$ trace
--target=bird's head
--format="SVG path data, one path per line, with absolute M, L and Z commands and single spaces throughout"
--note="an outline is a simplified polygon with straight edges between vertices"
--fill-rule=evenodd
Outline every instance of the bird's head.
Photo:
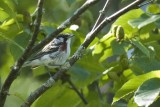
M 75 35 L 71 34 L 65 33 L 67 34 L 59 34 L 55 39 L 57 42 L 62 43 L 69 43 L 70 45 L 70 42 L 71 38 Z
M 70 47 L 71 38 L 73 37 L 73 34 L 69 34 L 68 33 L 64 34 L 60 34 L 55 38 L 54 38 L 52 42 L 51 40 L 51 45 L 54 46 L 59 47 L 59 49 L 63 51 L 67 49 L 67 47 Z

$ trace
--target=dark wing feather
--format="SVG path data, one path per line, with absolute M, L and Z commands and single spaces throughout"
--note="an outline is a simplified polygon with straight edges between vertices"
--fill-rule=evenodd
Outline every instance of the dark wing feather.
M 41 58 L 43 56 L 54 52 L 58 51 L 59 47 L 59 45 L 62 43 L 55 44 L 54 41 L 52 41 L 47 45 L 39 52 L 32 58 L 28 61 L 30 61 Z

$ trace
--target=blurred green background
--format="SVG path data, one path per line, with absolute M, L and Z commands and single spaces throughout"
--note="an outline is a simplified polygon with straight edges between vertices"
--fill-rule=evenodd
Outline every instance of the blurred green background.
M 76 93 L 66 81 L 60 80 L 50 89 L 41 96 L 31 107 L 104 107 L 108 107 L 112 106 L 117 107 L 138 107 L 133 99 L 138 95 L 133 93 L 144 88 L 140 87 L 143 82 L 149 80 L 150 78 L 160 78 L 160 74 L 159 71 L 154 71 L 160 69 L 160 48 L 159 42 L 160 38 L 159 30 L 160 26 L 160 9 L 159 0 L 155 0 L 153 4 L 146 5 L 142 7 L 144 9 L 134 9 L 123 15 L 116 20 L 105 27 L 97 36 L 85 52 L 83 56 L 67 73 L 70 77 L 70 79 L 75 85 L 79 91 L 83 93 L 88 102 L 87 106 L 84 104 Z M 34 12 L 36 8 L 38 0 L 0 0 L 0 87 L 1 87 L 9 73 L 10 69 L 17 60 L 22 54 L 29 40 L 33 33 L 33 28 L 32 24 L 34 24 L 35 16 Z M 21 73 L 13 83 L 10 89 L 9 95 L 6 100 L 5 107 L 19 107 L 31 93 L 49 78 L 49 76 L 46 69 L 42 66 L 35 69 L 29 67 L 21 69 Z M 42 40 L 49 34 L 55 30 L 60 24 L 68 18 L 73 15 L 74 11 L 82 5 L 87 0 L 46 0 L 44 4 L 42 21 L 39 34 L 36 43 L 40 42 Z M 92 28 L 99 14 L 99 12 L 105 4 L 106 0 L 101 0 L 93 6 L 92 6 L 79 17 L 73 24 L 77 25 L 80 27 L 76 32 L 68 28 L 63 32 L 72 33 L 76 36 L 72 39 L 71 48 L 71 56 L 75 52 L 84 39 L 86 35 Z M 112 0 L 108 10 L 104 12 L 107 17 L 108 16 L 135 0 Z M 115 25 L 121 26 L 124 30 L 124 38 L 121 42 L 116 41 L 117 35 L 113 34 L 111 26 Z M 159 95 L 155 95 L 155 103 L 153 103 L 152 107 L 157 107 L 160 101 L 157 97 Z M 129 85 L 137 82 L 137 78 L 141 78 L 138 83 L 131 88 Z M 153 80 L 157 82 L 154 86 L 158 84 L 160 80 Z M 150 81 L 145 83 L 150 85 Z M 114 105 L 111 105 L 112 101 Z

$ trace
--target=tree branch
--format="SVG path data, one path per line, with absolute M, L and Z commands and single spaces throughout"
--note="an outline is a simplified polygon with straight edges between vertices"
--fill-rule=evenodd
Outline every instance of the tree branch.
M 91 31 L 92 31 L 98 26 L 96 25 L 100 25 L 99 24 L 103 19 L 105 16 L 104 12 L 106 12 L 109 7 L 111 0 L 106 0 L 106 2 L 102 10 L 99 11 L 99 13 L 100 13 L 98 18 L 94 26 Z
M 19 71 L 21 67 L 25 61 L 28 57 L 30 55 L 34 52 L 41 48 L 46 44 L 52 40 L 55 36 L 61 32 L 74 21 L 84 12 L 92 5 L 101 0 L 89 0 L 82 5 L 79 9 L 77 9 L 73 15 L 73 16 L 68 19 L 57 28 L 57 30 L 51 34 L 44 40 L 39 44 L 33 47 L 34 44 L 37 37 L 39 31 L 39 27 L 41 22 L 42 14 L 42 10 L 43 4 L 45 0 L 39 0 L 38 5 L 36 9 L 37 13 L 37 15 L 35 23 L 35 27 L 33 35 L 28 45 L 23 54 L 18 60 L 12 68 L 9 75 L 8 76 L 4 83 L 0 92 L 0 107 L 3 107 L 6 100 L 7 95 L 10 87 L 12 83 L 16 78 L 19 74 Z
M 32 48 L 36 40 L 38 34 L 41 21 L 42 15 L 42 10 L 43 4 L 45 0 L 39 0 L 38 2 L 37 9 L 38 11 L 35 23 L 35 28 L 33 34 L 33 36 L 31 38 L 27 47 L 22 55 L 11 69 L 11 70 L 7 78 L 2 86 L 2 88 L 0 92 L 0 107 L 3 107 L 6 100 L 7 95 L 10 87 L 13 81 L 15 80 L 19 73 L 19 71 L 21 67 L 30 54 Z
M 68 65 L 68 67 L 63 68 L 57 72 L 56 73 L 55 75 L 51 77 L 42 85 L 32 93 L 30 95 L 27 99 L 26 102 L 23 103 L 21 107 L 30 107 L 31 104 L 41 95 L 51 87 L 54 85 L 55 81 L 57 81 L 63 74 L 63 73 L 67 72 L 68 69 L 70 69 L 70 67 L 80 58 L 76 56 L 78 55 L 79 56 L 83 50 L 85 50 L 93 40 L 95 38 L 96 34 L 100 32 L 102 28 L 104 28 L 107 24 L 116 19 L 120 16 L 127 12 L 133 8 L 137 7 L 140 4 L 146 0 L 136 0 L 130 4 L 117 12 L 108 17 L 107 17 L 95 28 L 96 29 L 88 33 L 84 42 L 83 42 L 75 53 L 65 65 L 69 64 Z
M 34 52 L 40 49 L 45 45 L 48 43 L 54 38 L 61 32 L 64 30 L 76 20 L 78 19 L 80 15 L 86 11 L 90 6 L 100 1 L 101 0 L 87 0 L 82 6 L 75 11 L 71 17 L 66 20 L 53 32 L 46 37 L 48 38 L 46 38 L 38 44 L 37 45 L 33 47 L 32 52 Z

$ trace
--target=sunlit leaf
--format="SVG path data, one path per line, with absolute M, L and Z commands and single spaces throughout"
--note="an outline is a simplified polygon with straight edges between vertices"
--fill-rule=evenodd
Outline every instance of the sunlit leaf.
M 0 25 L 0 33 L 2 33 L 9 38 L 12 39 L 19 33 L 22 31 L 22 26 L 20 23 L 19 26 L 17 26 L 16 21 L 13 19 L 9 19 L 11 20 L 8 20 L 4 22 Z
M 92 53 L 93 55 L 98 54 L 100 54 L 103 50 L 103 44 L 101 43 L 99 43 L 94 46 L 94 51 Z
M 0 17 L 1 15 L 0 20 L 2 22 L 7 18 L 10 16 L 4 11 L 0 9 Z
M 158 78 L 152 78 L 146 81 L 139 87 L 135 93 L 134 97 L 134 101 L 139 105 L 137 106 L 143 106 L 147 107 L 153 103 L 158 96 L 160 92 L 160 84 L 159 86 L 160 82 L 160 77 Z
M 138 76 L 133 78 L 134 79 L 131 79 L 124 84 L 116 93 L 115 95 L 112 103 L 115 103 L 116 102 L 125 96 L 133 92 L 145 81 L 149 79 L 157 77 L 158 78 L 160 78 L 160 71 L 158 70 L 156 71 L 152 71 L 148 73 L 141 75 Z
M 17 26 L 19 27 L 19 24 L 16 18 L 17 13 L 15 11 L 15 6 L 13 2 L 9 0 L 4 0 L 6 1 L 1 1 L 0 7 L 12 18 L 14 19 Z
M 94 55 L 99 55 L 100 59 L 99 57 L 99 62 L 101 62 L 105 61 L 108 57 L 112 55 L 112 53 L 111 42 L 115 40 L 115 37 L 113 37 L 109 34 L 106 35 L 101 39 L 100 40 L 94 47 L 94 49 L 92 53 Z
M 156 14 L 160 13 L 160 5 L 158 4 L 150 4 L 147 8 L 147 12 L 154 13 L 152 14 Z
M 12 15 L 13 13 L 13 8 L 10 7 L 9 4 L 8 4 L 3 0 L 1 0 L 0 6 L 8 15 Z

